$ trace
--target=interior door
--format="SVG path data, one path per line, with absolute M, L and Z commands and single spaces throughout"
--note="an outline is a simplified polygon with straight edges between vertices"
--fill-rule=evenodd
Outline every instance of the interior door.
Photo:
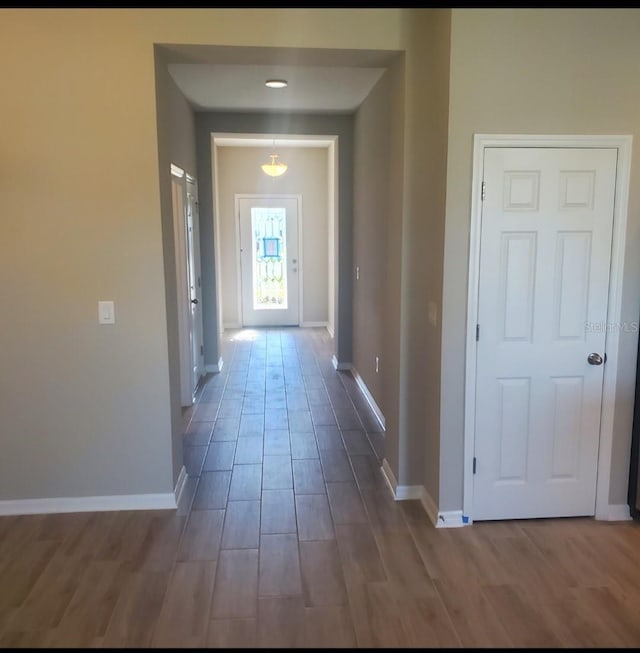
M 243 326 L 291 326 L 299 324 L 299 270 L 298 237 L 299 229 L 298 202 L 297 198 L 278 198 L 266 197 L 238 197 L 240 246 L 241 308 Z
M 186 186 L 187 203 L 186 208 L 186 243 L 187 275 L 189 310 L 189 331 L 191 368 L 191 379 L 192 389 L 194 393 L 201 377 L 204 373 L 203 340 L 202 302 L 200 266 L 199 224 L 198 213 L 197 187 L 194 179 L 187 175 Z
M 191 406 L 194 400 L 194 391 L 192 369 L 192 359 L 190 333 L 190 304 L 188 288 L 188 274 L 186 226 L 186 206 L 184 170 L 181 177 L 172 175 L 171 181 L 172 187 L 173 221 L 176 270 L 176 293 L 178 313 L 178 328 L 181 406 Z
M 485 148 L 478 309 L 475 444 L 474 455 L 473 520 L 594 515 L 601 407 L 617 149 L 556 148 L 497 148 Z

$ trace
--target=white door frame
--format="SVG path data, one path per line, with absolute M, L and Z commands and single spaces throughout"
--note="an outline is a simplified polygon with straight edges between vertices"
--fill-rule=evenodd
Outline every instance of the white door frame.
M 194 268 L 193 273 L 196 278 L 196 297 L 199 303 L 197 313 L 196 324 L 192 323 L 190 315 L 189 318 L 191 337 L 196 338 L 196 351 L 192 354 L 192 366 L 196 368 L 197 378 L 195 389 L 202 383 L 202 378 L 205 374 L 204 363 L 204 335 L 202 309 L 201 268 L 199 225 L 199 210 L 198 187 L 197 179 L 187 173 L 185 177 L 185 232 L 187 228 L 187 213 L 189 209 L 189 199 L 190 185 L 194 201 L 192 212 L 192 240 L 193 250 L 192 255 Z M 187 281 L 189 276 L 187 273 Z
M 193 405 L 194 398 L 191 386 L 192 370 L 192 357 L 189 336 L 188 297 L 187 288 L 188 284 L 187 277 L 186 244 L 185 226 L 186 222 L 186 183 L 184 170 L 171 163 L 172 197 L 174 245 L 176 281 L 176 291 L 178 314 L 178 328 L 181 407 Z M 180 189 L 180 197 L 181 209 L 178 213 L 173 193 L 174 185 Z
M 463 514 L 471 524 L 473 520 L 473 466 L 475 431 L 476 377 L 477 369 L 476 328 L 478 317 L 478 307 L 482 202 L 481 197 L 484 172 L 484 150 L 488 147 L 616 148 L 618 152 L 612 243 L 607 324 L 617 324 L 621 322 L 624 258 L 627 229 L 628 200 L 632 143 L 632 135 L 519 135 L 475 134 L 474 141 L 467 310 L 465 382 L 464 430 Z M 606 345 L 607 361 L 604 367 L 603 390 L 598 461 L 595 519 L 619 519 L 620 515 L 612 515 L 609 506 L 613 428 L 619 356 L 619 329 L 606 329 Z
M 298 299 L 299 303 L 298 318 L 298 323 L 301 327 L 304 323 L 303 312 L 303 239 L 302 198 L 302 194 L 270 194 L 266 193 L 252 194 L 246 194 L 236 193 L 234 197 L 235 233 L 236 266 L 237 286 L 237 300 L 239 321 L 240 325 L 244 324 L 243 308 L 242 303 L 242 287 L 240 253 L 240 200 L 245 199 L 293 199 L 297 200 L 298 245 Z

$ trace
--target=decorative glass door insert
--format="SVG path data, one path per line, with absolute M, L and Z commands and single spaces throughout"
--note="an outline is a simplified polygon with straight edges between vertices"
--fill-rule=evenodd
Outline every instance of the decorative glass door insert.
M 252 261 L 253 310 L 278 309 L 288 309 L 287 288 L 287 257 L 286 234 L 286 210 L 282 207 L 269 208 L 265 207 L 251 207 L 252 249 L 254 255 Z

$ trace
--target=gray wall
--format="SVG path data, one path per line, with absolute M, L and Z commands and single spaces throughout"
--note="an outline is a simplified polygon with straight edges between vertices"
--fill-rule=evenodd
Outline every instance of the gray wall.
M 407 437 L 400 430 L 400 378 L 402 271 L 402 248 L 404 211 L 403 207 L 405 138 L 404 134 L 406 105 L 405 100 L 405 56 L 398 56 L 386 74 L 389 91 L 389 122 L 387 126 L 389 134 L 387 155 L 393 169 L 389 171 L 387 205 L 388 216 L 386 232 L 386 238 L 389 251 L 384 288 L 386 299 L 386 305 L 383 317 L 384 343 L 383 355 L 384 363 L 384 382 L 381 389 L 386 423 L 385 444 L 385 457 L 398 478 L 400 447 L 400 437 Z
M 328 147 L 285 147 L 278 145 L 277 149 L 260 147 L 218 147 L 218 196 L 220 236 L 221 242 L 222 309 L 224 325 L 238 326 L 240 322 L 238 302 L 238 280 L 237 267 L 239 248 L 237 241 L 237 218 L 235 210 L 235 194 L 288 194 L 301 196 L 299 223 L 302 240 L 302 250 L 300 254 L 303 300 L 300 315 L 304 322 L 327 323 L 329 295 L 328 290 Z M 268 162 L 271 152 L 277 152 L 279 160 L 289 165 L 286 173 L 279 177 L 268 177 L 261 169 L 261 164 Z
M 359 281 L 354 274 L 353 317 L 354 325 L 353 364 L 382 410 L 382 389 L 387 359 L 383 354 L 384 338 L 382 321 L 387 309 L 385 287 L 389 258 L 395 254 L 389 250 L 387 239 L 387 225 L 391 220 L 389 194 L 390 190 L 389 177 L 393 172 L 395 163 L 388 159 L 390 132 L 388 128 L 390 120 L 389 76 L 385 74 L 359 108 L 355 122 L 354 151 L 354 268 L 359 267 Z M 381 373 L 375 374 L 375 356 L 380 356 Z
M 450 10 L 435 9 L 412 12 L 407 17 L 408 52 L 405 59 L 406 81 L 404 147 L 404 192 L 401 271 L 402 279 L 400 329 L 400 437 L 398 482 L 409 485 L 423 485 L 436 504 L 438 500 L 441 435 L 439 426 L 441 324 L 443 251 L 446 187 L 447 127 L 449 104 L 449 64 Z M 436 323 L 432 324 L 428 318 L 429 302 L 436 307 Z
M 359 108 L 355 118 L 354 183 L 354 322 L 353 363 L 385 417 L 385 457 L 393 470 L 397 473 L 399 346 L 401 234 L 402 228 L 403 113 L 404 109 L 403 59 L 398 57 Z M 360 267 L 360 280 L 355 280 L 355 266 Z M 379 356 L 379 373 L 375 371 L 375 356 Z
M 158 156 L 160 187 L 160 198 L 165 286 L 167 337 L 169 369 L 172 447 L 172 471 L 174 484 L 177 479 L 183 463 L 182 437 L 183 431 L 181 402 L 176 271 L 170 164 L 174 163 L 197 179 L 195 144 L 195 121 L 193 111 L 169 74 L 167 67 L 167 54 L 161 46 L 155 46 L 156 102 L 158 133 Z
M 216 365 L 220 356 L 214 259 L 213 205 L 211 135 L 218 132 L 227 133 L 330 135 L 338 135 L 339 195 L 339 208 L 338 225 L 339 233 L 337 311 L 338 328 L 335 338 L 336 355 L 341 362 L 352 362 L 352 264 L 353 230 L 353 117 L 348 115 L 271 114 L 196 112 L 196 127 L 197 161 L 199 173 L 200 231 L 200 245 L 201 249 L 205 364 Z
M 442 394 L 440 509 L 447 510 L 462 508 L 463 421 L 465 337 L 473 140 L 474 133 L 574 134 L 634 134 L 629 205 L 629 224 L 625 259 L 622 321 L 632 322 L 638 319 L 640 285 L 640 165 L 640 10 L 486 9 L 482 10 L 453 10 L 451 44 L 451 83 L 444 284 L 444 316 L 442 340 L 442 387 L 448 390 Z M 621 391 L 616 405 L 609 500 L 613 504 L 626 504 L 638 333 L 622 333 L 618 383 Z

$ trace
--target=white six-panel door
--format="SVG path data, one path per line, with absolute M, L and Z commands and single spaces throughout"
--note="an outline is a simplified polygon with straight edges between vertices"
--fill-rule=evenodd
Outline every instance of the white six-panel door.
M 598 356 L 604 360 L 617 149 L 592 148 L 494 148 L 485 148 L 478 307 L 478 325 L 473 500 L 473 520 L 593 515 L 595 511 L 596 481 L 604 362 L 598 365 Z

